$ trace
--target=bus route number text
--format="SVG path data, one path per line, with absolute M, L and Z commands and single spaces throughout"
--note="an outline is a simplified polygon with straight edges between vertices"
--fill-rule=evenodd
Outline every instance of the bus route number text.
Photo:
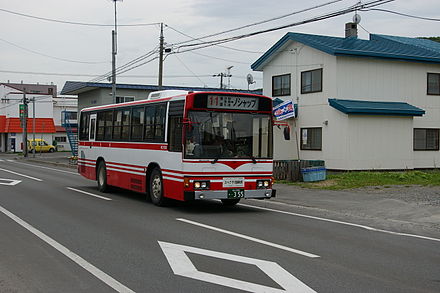
M 227 109 L 248 110 L 258 110 L 258 98 L 242 97 L 232 96 L 228 96 L 208 95 L 207 108 Z

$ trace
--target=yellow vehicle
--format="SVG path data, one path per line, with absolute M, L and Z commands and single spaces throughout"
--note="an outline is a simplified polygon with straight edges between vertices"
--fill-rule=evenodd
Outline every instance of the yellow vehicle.
M 45 140 L 41 139 L 36 139 L 34 140 L 28 140 L 28 151 L 31 152 L 54 152 L 55 150 L 55 148 L 52 144 L 48 144 Z

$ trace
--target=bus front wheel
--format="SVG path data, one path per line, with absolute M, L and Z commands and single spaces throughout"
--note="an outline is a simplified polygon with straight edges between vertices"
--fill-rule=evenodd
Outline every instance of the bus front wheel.
M 154 168 L 151 172 L 151 173 L 149 177 L 149 193 L 152 203 L 158 206 L 162 206 L 166 205 L 167 200 L 164 196 L 163 183 L 162 176 L 161 172 L 159 168 Z
M 97 179 L 98 190 L 101 192 L 107 192 L 109 188 L 107 182 L 107 176 L 105 163 L 102 161 L 101 161 L 98 166 Z

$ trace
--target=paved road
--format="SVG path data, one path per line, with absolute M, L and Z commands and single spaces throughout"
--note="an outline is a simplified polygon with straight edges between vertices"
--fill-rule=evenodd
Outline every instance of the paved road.
M 424 239 L 381 232 L 332 221 L 296 214 L 296 207 L 284 208 L 278 213 L 276 205 L 269 209 L 257 207 L 262 202 L 250 201 L 233 208 L 226 208 L 217 202 L 176 203 L 167 208 L 159 208 L 145 201 L 142 195 L 118 190 L 105 194 L 97 192 L 95 182 L 81 178 L 74 170 L 12 160 L 0 155 L 0 292 L 170 292 L 422 292 L 440 292 L 440 240 L 435 238 Z

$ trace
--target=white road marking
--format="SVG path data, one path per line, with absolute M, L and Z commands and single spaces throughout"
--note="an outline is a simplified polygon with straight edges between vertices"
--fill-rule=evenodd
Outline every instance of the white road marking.
M 436 241 L 440 242 L 440 238 L 435 238 L 413 234 L 397 232 L 380 229 L 364 225 L 347 222 L 319 217 L 302 214 L 284 211 L 268 208 L 245 204 L 238 204 L 241 206 L 253 208 L 263 210 L 279 213 L 300 217 L 312 219 L 322 221 L 340 224 L 359 228 L 364 229 L 371 231 L 386 233 L 388 234 L 401 236 L 417 238 L 427 240 Z
M 113 200 L 110 198 L 105 197 L 98 195 L 88 192 L 73 188 L 69 187 L 66 187 L 67 189 L 77 192 L 92 196 L 97 198 L 109 201 Z
M 299 250 L 288 247 L 263 240 L 252 237 L 234 232 L 211 226 L 200 223 L 185 219 L 181 218 L 177 218 L 176 220 L 190 224 L 198 226 L 212 230 L 230 235 L 248 240 L 269 246 L 284 250 L 312 258 L 316 258 L 320 257 L 320 256 Z
M 6 172 L 20 176 L 31 179 L 36 181 L 40 181 L 40 182 L 44 180 L 37 178 L 22 174 L 12 171 L 6 169 L 0 168 L 0 170 Z
M 8 159 L 7 161 L 10 162 L 15 162 L 17 161 Z
M 80 174 L 76 172 L 72 172 L 59 169 L 47 167 L 42 166 L 38 165 L 24 163 L 20 162 L 15 162 L 18 164 L 30 166 L 39 168 L 51 170 L 64 173 L 76 175 L 80 175 Z
M 314 291 L 276 263 L 268 261 L 229 254 L 197 248 L 193 247 L 158 241 L 158 242 L 174 273 L 174 274 L 215 284 L 250 292 L 261 293 L 301 292 L 306 293 Z M 248 264 L 256 266 L 282 287 L 285 290 L 230 278 L 205 272 L 198 271 L 185 252 L 191 253 Z
M 0 162 L 4 162 L 4 160 L 2 159 L 0 159 Z
M 17 185 L 17 184 L 23 182 L 20 180 L 4 179 L 0 179 L 0 185 L 14 186 Z
M 42 240 L 73 261 L 96 277 L 112 288 L 118 292 L 134 292 L 134 291 L 125 286 L 110 276 L 88 262 L 84 259 L 42 232 L 38 230 L 17 216 L 0 206 L 0 212 L 1 212 L 24 228 L 35 235 Z

